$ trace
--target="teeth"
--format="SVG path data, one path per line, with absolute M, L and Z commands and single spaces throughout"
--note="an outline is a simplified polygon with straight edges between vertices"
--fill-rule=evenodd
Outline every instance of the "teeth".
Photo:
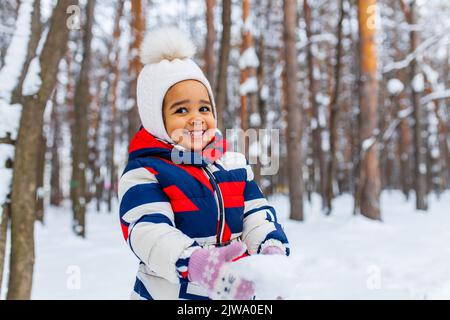
M 191 131 L 193 132 L 189 132 L 191 136 L 196 137 L 201 137 L 203 135 L 203 131 Z

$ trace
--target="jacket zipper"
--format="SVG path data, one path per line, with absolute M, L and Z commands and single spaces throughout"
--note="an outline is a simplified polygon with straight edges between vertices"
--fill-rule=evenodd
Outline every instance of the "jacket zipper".
M 225 220 L 225 212 L 224 210 L 222 194 L 215 178 L 211 171 L 210 171 L 205 166 L 204 170 L 208 176 L 210 180 L 214 190 L 216 194 L 216 199 L 218 203 L 219 225 L 220 227 L 216 237 L 216 244 L 221 245 L 222 243 L 222 239 L 224 230 Z

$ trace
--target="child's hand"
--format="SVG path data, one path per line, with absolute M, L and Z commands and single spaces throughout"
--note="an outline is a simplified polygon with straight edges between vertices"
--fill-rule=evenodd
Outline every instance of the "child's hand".
M 232 260 L 242 255 L 246 248 L 239 242 L 235 242 L 225 247 L 205 249 L 198 249 L 192 253 L 189 261 L 188 270 L 188 274 L 190 281 L 198 283 L 207 289 L 210 298 L 217 299 L 250 300 L 254 295 L 254 287 L 253 282 L 248 281 L 239 277 L 233 273 L 229 267 Z

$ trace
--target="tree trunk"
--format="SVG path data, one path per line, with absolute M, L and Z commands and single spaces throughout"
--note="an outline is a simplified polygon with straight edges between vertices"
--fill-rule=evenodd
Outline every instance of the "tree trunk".
M 204 53 L 205 69 L 205 74 L 210 83 L 212 88 L 214 88 L 215 72 L 215 62 L 214 47 L 215 39 L 214 16 L 214 12 L 215 0 L 206 0 L 206 19 L 207 31 L 205 47 Z
M 240 51 L 241 55 L 245 52 L 245 50 L 251 47 L 252 43 L 252 35 L 250 30 L 246 30 L 245 25 L 249 18 L 250 14 L 250 0 L 242 0 L 242 17 L 244 26 L 242 32 L 242 39 Z M 240 109 L 241 129 L 245 132 L 248 128 L 248 95 L 240 93 Z M 241 67 L 240 74 L 240 85 L 242 86 L 247 80 L 250 76 L 250 69 L 245 66 Z M 248 154 L 243 150 L 241 151 Z M 242 147 L 245 144 L 241 144 Z M 247 147 L 245 151 L 248 149 Z
M 34 34 L 32 28 L 38 15 L 35 11 L 38 6 L 34 1 L 30 0 L 17 3 L 16 19 L 15 22 L 16 28 L 10 40 L 8 49 L 1 52 L 2 66 L 0 73 L 0 81 L 4 87 L 0 94 L 1 108 L 13 108 L 11 104 L 18 103 L 19 98 L 16 93 L 21 85 L 25 77 L 23 74 L 27 70 L 32 58 L 35 54 L 35 38 L 39 38 L 39 34 Z M 0 163 L 0 168 L 3 180 L 0 182 L 5 185 L 1 195 L 0 206 L 0 297 L 1 293 L 3 275 L 4 275 L 7 250 L 7 245 L 8 231 L 10 234 L 11 196 L 13 165 L 14 151 L 16 140 L 16 132 L 9 130 L 0 135 L 0 144 L 1 150 L 4 154 L 4 162 Z M 16 65 L 11 64 L 11 60 L 15 60 Z M 28 26 L 28 30 L 24 28 Z
M 2 296 L 3 278 L 5 267 L 6 247 L 8 231 L 10 224 L 10 203 L 3 203 L 0 212 L 1 216 L 0 217 L 0 297 Z
M 112 77 L 109 97 L 110 97 L 109 103 L 111 107 L 109 122 L 110 135 L 109 139 L 108 160 L 109 183 L 108 196 L 108 212 L 112 212 L 112 199 L 116 193 L 117 181 L 116 166 L 114 161 L 116 134 L 116 119 L 118 94 L 119 74 L 119 65 L 120 47 L 119 45 L 121 33 L 119 18 L 114 28 L 113 39 L 113 46 L 112 50 L 115 54 L 113 55 L 114 59 L 110 61 L 111 71 Z M 120 3 L 117 15 L 121 17 L 123 8 L 123 2 Z
M 425 131 L 423 122 L 425 116 L 423 112 L 423 107 L 420 102 L 420 93 L 415 90 L 413 82 L 417 74 L 417 63 L 416 59 L 413 59 L 410 64 L 411 94 L 411 99 L 413 107 L 414 127 L 414 140 L 415 148 L 414 152 L 415 156 L 415 180 L 414 184 L 416 196 L 416 210 L 428 210 L 427 197 L 427 183 L 426 178 L 427 174 L 426 157 L 427 155 L 426 146 L 424 142 L 423 132 Z M 417 45 L 417 32 L 413 30 L 410 33 L 410 52 L 415 52 Z M 415 2 L 410 2 L 410 20 L 409 22 L 412 26 L 415 22 L 414 14 L 415 16 Z
M 381 220 L 380 209 L 380 177 L 378 153 L 378 144 L 376 139 L 378 118 L 377 105 L 378 86 L 377 79 L 377 66 L 376 43 L 375 36 L 376 32 L 375 19 L 377 0 L 358 0 L 358 11 L 360 46 L 359 50 L 360 56 L 360 90 L 359 94 L 360 110 L 359 118 L 360 142 L 360 162 L 357 192 L 359 198 L 360 210 L 361 214 L 372 219 Z
M 36 181 L 37 179 L 36 202 L 36 219 L 43 223 L 44 221 L 44 177 L 45 163 L 46 147 L 47 141 L 42 131 L 38 140 L 38 149 L 37 160 L 38 162 L 36 174 L 37 176 Z
M 335 178 L 337 158 L 336 157 L 338 137 L 337 127 L 338 115 L 339 111 L 338 104 L 340 88 L 341 69 L 342 47 L 342 25 L 345 14 L 344 5 L 344 0 L 340 0 L 340 14 L 337 29 L 337 36 L 338 38 L 336 46 L 336 59 L 334 69 L 334 87 L 331 100 L 330 107 L 330 159 L 328 165 L 327 182 L 325 195 L 326 199 L 326 213 L 330 214 L 332 210 L 332 200 L 334 196 L 333 189 L 333 183 Z
M 400 157 L 400 168 L 401 186 L 403 193 L 408 200 L 409 194 L 412 184 L 411 179 L 411 173 L 412 165 L 411 167 L 412 149 L 412 142 L 410 125 L 408 122 L 408 117 L 400 119 L 399 130 L 399 141 L 398 145 Z M 398 111 L 403 112 L 408 108 L 405 104 L 406 95 L 403 90 L 396 98 L 396 101 L 398 105 Z
M 321 196 L 323 208 L 325 205 L 326 181 L 325 172 L 325 155 L 322 149 L 322 130 L 319 118 L 319 107 L 316 99 L 317 89 L 317 82 L 314 75 L 315 71 L 315 61 L 312 50 L 312 37 L 313 35 L 311 27 L 312 19 L 311 7 L 309 5 L 308 0 L 304 0 L 303 6 L 305 14 L 305 20 L 306 32 L 308 40 L 307 49 L 308 76 L 309 86 L 309 101 L 312 114 L 312 135 L 313 165 L 317 167 L 314 171 L 320 174 L 313 176 L 313 185 L 316 185 L 316 179 L 319 179 L 319 188 L 318 190 Z
M 11 209 L 11 251 L 8 299 L 30 299 L 34 260 L 34 229 L 36 200 L 35 195 L 37 185 L 36 181 L 37 157 L 40 136 L 42 132 L 44 109 L 56 82 L 56 78 L 59 62 L 65 53 L 69 30 L 66 25 L 66 11 L 67 7 L 78 2 L 71 0 L 62 0 L 57 3 L 50 21 L 50 28 L 39 60 L 41 67 L 40 75 L 42 82 L 38 93 L 32 96 L 27 96 L 22 99 L 23 107 L 18 137 L 14 164 Z
M 102 87 L 105 82 L 106 77 L 107 73 L 106 68 L 103 64 L 102 68 L 104 72 L 100 77 L 95 80 L 97 81 L 96 88 L 96 93 L 94 97 L 93 104 L 93 113 L 90 125 L 90 129 L 93 133 L 91 140 L 89 151 L 89 165 L 93 174 L 93 189 L 91 197 L 95 198 L 96 202 L 96 206 L 97 212 L 100 212 L 100 208 L 102 191 L 102 186 L 99 186 L 99 181 L 101 181 L 101 175 L 100 168 L 102 164 L 100 156 L 99 131 L 99 127 L 102 119 L 102 102 L 101 98 L 102 94 Z
M 290 205 L 290 219 L 303 221 L 303 184 L 301 148 L 302 120 L 301 110 L 297 90 L 297 78 L 298 66 L 296 44 L 296 34 L 297 6 L 295 0 L 284 0 L 284 32 L 285 54 L 286 95 L 287 119 L 287 129 L 288 177 Z
M 90 102 L 90 94 L 89 89 L 90 83 L 89 76 L 89 72 L 91 64 L 91 46 L 92 34 L 93 16 L 95 4 L 95 0 L 87 1 L 86 10 L 86 24 L 84 28 L 83 45 L 83 57 L 81 65 L 80 75 L 76 86 L 75 93 L 74 107 L 75 111 L 75 119 L 73 135 L 72 154 L 72 170 L 73 194 L 72 202 L 73 216 L 73 229 L 76 235 L 85 238 L 85 219 L 87 199 L 87 192 L 86 171 L 88 164 L 88 117 Z
M 227 88 L 228 71 L 230 47 L 231 35 L 231 7 L 232 5 L 231 0 L 222 0 L 222 32 L 220 50 L 219 56 L 218 75 L 215 88 L 215 97 L 218 127 L 225 135 L 224 120 L 224 116 L 227 100 L 227 94 L 228 86 Z
M 51 118 L 52 138 L 52 144 L 50 149 L 51 157 L 51 164 L 50 183 L 51 187 L 50 192 L 50 204 L 56 206 L 60 206 L 62 199 L 62 194 L 60 180 L 60 166 L 59 147 L 61 143 L 61 133 L 59 111 L 60 106 L 58 105 L 57 96 L 57 90 L 55 90 L 54 96 L 54 100 L 52 106 Z
M 143 67 L 139 57 L 139 49 L 143 40 L 145 29 L 145 2 L 140 0 L 131 0 L 131 12 L 132 16 L 131 18 L 132 40 L 130 48 L 131 61 L 129 67 L 129 86 L 128 101 L 131 101 L 128 111 L 128 137 L 130 140 L 139 129 L 140 125 L 140 120 L 136 100 L 136 94 L 137 78 L 142 68 Z M 117 4 L 117 8 L 115 20 L 115 26 L 119 23 L 122 16 L 123 6 L 122 0 Z

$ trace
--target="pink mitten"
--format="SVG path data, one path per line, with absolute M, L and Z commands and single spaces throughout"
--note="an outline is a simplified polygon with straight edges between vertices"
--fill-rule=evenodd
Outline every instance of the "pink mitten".
M 237 276 L 230 270 L 229 265 L 233 259 L 243 254 L 245 247 L 239 242 L 235 242 L 225 247 L 202 248 L 193 252 L 190 258 L 188 266 L 188 276 L 190 281 L 198 283 L 207 289 L 209 297 L 213 299 L 250 300 L 254 295 L 254 289 L 253 282 L 242 279 Z
M 268 255 L 285 255 L 285 252 L 280 248 L 276 246 L 266 246 L 261 252 L 261 254 Z

